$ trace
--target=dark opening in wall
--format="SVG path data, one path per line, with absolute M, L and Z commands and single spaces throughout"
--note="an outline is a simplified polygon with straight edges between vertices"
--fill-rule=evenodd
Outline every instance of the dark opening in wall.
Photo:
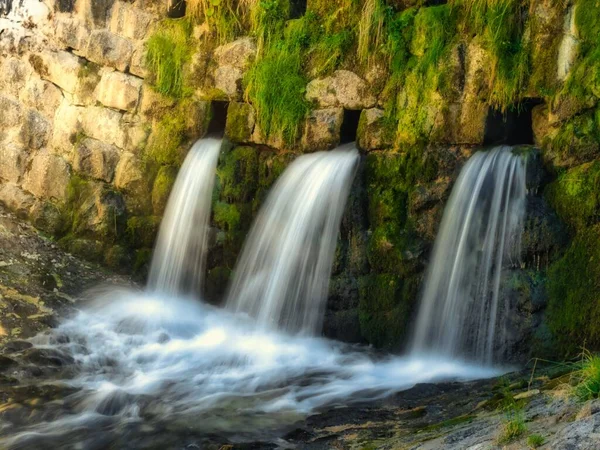
M 344 114 L 341 128 L 340 137 L 340 144 L 354 142 L 356 139 L 357 130 L 361 112 L 361 110 L 348 110 L 344 109 Z
M 290 19 L 296 19 L 302 17 L 306 13 L 307 7 L 307 0 L 290 0 Z
M 532 109 L 543 102 L 539 99 L 532 99 L 526 99 L 518 105 L 513 106 L 509 108 L 503 113 L 497 109 L 491 108 L 488 113 L 486 121 L 484 140 L 484 145 L 509 145 L 530 144 L 534 144 L 532 124 Z
M 167 5 L 167 17 L 175 19 L 184 17 L 186 12 L 186 0 L 168 0 Z
M 208 127 L 207 134 L 212 134 L 223 135 L 224 133 L 226 123 L 227 113 L 229 102 L 223 101 L 213 101 L 211 104 L 211 118 Z
M 431 6 L 436 6 L 443 5 L 447 4 L 448 0 L 426 0 L 422 6 L 428 7 Z
M 55 4 L 55 9 L 60 12 L 73 12 L 75 4 L 75 0 L 58 0 Z

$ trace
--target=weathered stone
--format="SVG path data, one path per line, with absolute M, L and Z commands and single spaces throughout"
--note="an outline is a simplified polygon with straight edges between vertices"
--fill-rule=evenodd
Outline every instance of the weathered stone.
M 9 182 L 18 183 L 23 175 L 29 156 L 28 152 L 22 147 L 13 142 L 0 146 L 0 182 Z
M 243 76 L 243 73 L 241 69 L 231 66 L 220 66 L 215 70 L 214 75 L 215 88 L 222 92 L 231 100 L 241 100 L 242 93 L 241 88 L 241 84 Z
M 141 79 L 133 76 L 114 71 L 104 73 L 95 91 L 95 96 L 98 101 L 106 106 L 127 111 L 132 111 L 136 109 L 139 100 L 142 83 Z
M 88 25 L 93 28 L 104 28 L 107 24 L 113 4 L 115 0 L 77 0 L 77 11 L 79 16 L 84 18 Z
M 257 49 L 256 44 L 254 39 L 250 37 L 244 37 L 216 48 L 214 52 L 214 58 L 218 66 L 228 66 L 240 69 L 242 70 L 247 69 L 256 56 Z
M 132 153 L 126 152 L 121 155 L 119 163 L 117 166 L 114 183 L 117 188 L 125 191 L 125 200 L 128 210 L 135 214 L 143 214 L 148 212 L 151 208 L 151 193 L 152 189 L 151 180 L 149 180 L 144 170 L 143 163 Z
M 103 183 L 95 182 L 89 182 L 80 195 L 82 201 L 78 204 L 76 213 L 78 218 L 76 225 L 75 232 L 79 234 L 91 234 L 96 237 L 103 239 L 109 237 L 117 237 L 123 233 L 126 225 L 126 210 L 125 203 L 121 194 Z
M 153 213 L 158 216 L 162 215 L 166 207 L 171 190 L 177 176 L 177 168 L 170 166 L 162 166 L 157 174 L 152 191 L 152 199 Z
M 557 76 L 559 80 L 564 81 L 568 76 L 573 65 L 577 58 L 579 42 L 575 18 L 577 5 L 570 5 L 564 18 L 563 35 L 559 48 L 557 66 Z
M 143 150 L 148 140 L 150 134 L 151 128 L 145 123 L 140 122 L 138 123 L 128 123 L 125 125 L 126 141 L 126 145 L 125 149 L 132 152 L 137 153 Z
M 447 126 L 453 128 L 456 132 L 456 137 L 451 143 L 464 144 L 470 144 L 477 145 L 483 143 L 485 135 L 485 127 L 489 108 L 486 103 L 475 98 L 469 97 L 460 106 L 459 126 L 453 125 L 457 122 L 449 122 Z
M 124 72 L 129 68 L 131 61 L 133 50 L 133 45 L 128 39 L 118 36 L 106 30 L 98 30 L 91 33 L 86 53 L 87 58 L 95 63 L 112 67 Z
M 23 184 L 23 188 L 39 198 L 55 199 L 61 201 L 66 200 L 67 187 L 70 177 L 70 170 L 68 164 L 59 156 L 50 153 L 46 151 L 40 151 L 33 157 L 31 167 L 25 176 L 25 180 Z
M 329 108 L 311 111 L 307 118 L 302 139 L 302 146 L 303 150 L 308 152 L 315 151 L 324 150 L 335 147 L 340 142 L 340 132 L 344 114 L 342 108 Z
M 119 158 L 119 152 L 117 148 L 113 146 L 94 139 L 86 138 L 80 143 L 75 152 L 74 164 L 73 165 L 74 170 L 89 177 L 108 182 L 112 182 Z
M 85 108 L 71 105 L 69 101 L 65 98 L 61 103 L 56 112 L 54 119 L 54 128 L 50 145 L 50 150 L 54 153 L 61 155 L 68 161 L 72 161 L 72 153 L 74 144 L 83 134 L 81 121 Z
M 307 100 L 316 102 L 321 107 L 336 107 L 340 106 L 347 109 L 363 109 L 375 106 L 376 100 L 372 94 L 368 85 L 364 80 L 354 73 L 346 70 L 337 70 L 331 76 L 321 79 L 312 80 L 308 85 L 306 95 Z
M 42 78 L 47 80 L 58 86 L 62 89 L 70 93 L 75 93 L 79 83 L 80 71 L 83 65 L 81 60 L 77 56 L 65 51 L 45 51 L 39 54 L 34 54 L 30 56 L 30 61 L 35 69 Z
M 25 85 L 33 71 L 32 67 L 27 62 L 22 59 L 14 57 L 7 57 L 0 65 L 0 90 L 15 95 L 19 95 L 19 92 L 24 89 Z
M 35 199 L 32 195 L 13 183 L 8 183 L 4 184 L 0 184 L 0 203 L 16 213 L 21 218 L 27 218 L 30 209 L 34 203 Z
M 361 111 L 357 132 L 357 141 L 359 148 L 366 150 L 376 150 L 391 147 L 392 141 L 390 134 L 386 130 L 384 121 L 385 115 L 384 110 L 373 108 Z
M 22 142 L 31 149 L 39 149 L 46 145 L 50 137 L 51 129 L 52 126 L 49 120 L 47 119 L 38 112 L 32 109 L 26 113 L 22 129 Z
M 146 43 L 143 41 L 134 44 L 130 68 L 129 72 L 134 75 L 142 78 L 146 78 L 149 73 L 146 64 Z
M 255 112 L 253 106 L 246 103 L 232 102 L 228 105 L 225 129 L 225 134 L 232 142 L 241 143 L 245 143 L 250 142 L 255 124 Z
M 10 137 L 11 133 L 20 132 L 20 127 L 22 123 L 25 111 L 21 103 L 14 99 L 4 96 L 0 96 L 0 111 L 3 111 L 0 115 L 0 140 L 6 139 Z
M 90 32 L 86 25 L 83 21 L 76 17 L 65 15 L 59 15 L 55 18 L 54 37 L 64 49 L 72 49 L 76 51 L 83 51 L 87 46 L 89 38 Z
M 90 107 L 83 110 L 82 123 L 82 128 L 85 135 L 116 146 L 120 148 L 125 148 L 126 142 L 126 135 L 121 125 L 122 113 L 113 110 L 101 107 Z
M 535 106 L 532 110 L 532 128 L 535 146 L 542 147 L 545 139 L 550 136 L 551 130 L 548 115 L 548 109 L 547 105 L 544 104 Z
M 52 119 L 54 116 L 63 98 L 63 95 L 60 89 L 52 83 L 35 77 L 31 77 L 25 87 L 22 96 L 24 104 L 38 111 L 47 118 Z
M 161 117 L 164 113 L 173 108 L 175 101 L 171 98 L 158 93 L 148 85 L 146 83 L 142 88 L 139 112 L 147 118 L 154 118 Z
M 29 217 L 30 220 L 35 227 L 53 236 L 61 234 L 64 230 L 66 225 L 62 211 L 53 203 L 46 201 L 37 201 L 30 210 Z
M 109 31 L 127 38 L 137 40 L 144 39 L 148 31 L 150 24 L 155 20 L 155 16 L 143 10 L 123 1 L 118 1 L 114 3 L 111 13 L 109 26 L 108 27 Z

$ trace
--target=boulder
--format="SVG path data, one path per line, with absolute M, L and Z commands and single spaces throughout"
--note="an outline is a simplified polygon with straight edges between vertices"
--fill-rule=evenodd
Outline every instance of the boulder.
M 85 184 L 79 196 L 79 203 L 76 207 L 76 212 L 77 221 L 74 225 L 76 234 L 84 235 L 91 235 L 101 239 L 117 237 L 123 233 L 126 225 L 126 210 L 125 203 L 121 194 L 103 183 L 95 182 L 90 182 Z
M 113 146 L 94 139 L 84 138 L 75 151 L 73 167 L 74 170 L 88 177 L 108 182 L 110 183 L 113 179 L 119 158 L 119 150 Z
M 120 148 L 125 148 L 126 142 L 126 133 L 121 125 L 122 113 L 109 109 L 101 107 L 88 107 L 83 110 L 82 119 L 82 129 L 85 135 L 104 142 L 110 144 L 114 145 Z
M 362 110 L 360 117 L 357 132 L 357 140 L 359 148 L 369 151 L 370 150 L 376 150 L 391 147 L 393 143 L 392 140 L 392 135 L 386 131 L 385 122 L 384 124 L 385 114 L 383 110 L 376 108 Z
M 70 177 L 70 169 L 68 164 L 60 156 L 52 154 L 46 151 L 40 151 L 33 157 L 30 170 L 26 173 L 23 188 L 28 191 L 38 198 L 53 199 L 64 201 L 67 195 L 67 188 Z
M 142 84 L 142 80 L 136 77 L 118 72 L 113 71 L 111 72 L 105 72 L 96 88 L 95 93 L 96 100 L 108 107 L 126 111 L 134 111 L 138 104 Z
M 23 175 L 29 158 L 29 155 L 25 148 L 13 142 L 0 146 L 0 182 L 7 182 L 18 183 Z
M 308 85 L 306 95 L 307 100 L 316 102 L 321 108 L 334 107 L 342 107 L 346 109 L 360 109 L 371 108 L 375 106 L 376 100 L 368 85 L 364 80 L 354 73 L 346 70 L 337 70 L 330 76 L 325 78 L 312 80 Z
M 88 46 L 86 52 L 87 59 L 98 64 L 112 67 L 123 72 L 129 68 L 131 61 L 133 50 L 133 46 L 130 40 L 127 39 L 105 30 L 96 30 L 91 33 Z
M 150 26 L 155 19 L 155 16 L 141 9 L 136 7 L 129 3 L 120 1 L 114 3 L 111 13 L 110 22 L 108 28 L 111 32 L 130 39 L 137 40 L 145 39 Z
M 29 218 L 32 224 L 37 228 L 53 236 L 60 235 L 65 229 L 65 223 L 63 211 L 50 201 L 36 201 L 29 213 Z
M 227 112 L 227 116 L 225 128 L 225 134 L 232 142 L 241 143 L 246 143 L 251 141 L 251 139 L 255 124 L 255 111 L 251 104 L 236 102 L 231 102 L 228 107 Z
M 32 195 L 13 183 L 8 183 L 4 184 L 0 184 L 0 203 L 16 213 L 19 218 L 27 218 L 30 209 L 34 203 L 35 199 Z
M 340 132 L 343 119 L 344 113 L 342 108 L 329 108 L 311 111 L 306 121 L 302 138 L 302 146 L 303 150 L 309 152 L 329 149 L 337 146 L 340 140 Z

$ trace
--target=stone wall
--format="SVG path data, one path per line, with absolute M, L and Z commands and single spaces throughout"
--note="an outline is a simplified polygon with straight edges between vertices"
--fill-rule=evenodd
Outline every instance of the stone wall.
M 423 1 L 325 2 L 309 0 L 304 17 L 287 21 L 287 0 L 277 0 L 268 12 L 261 2 L 221 1 L 226 7 L 192 12 L 190 1 L 187 19 L 168 20 L 164 1 L 25 1 L 1 19 L 0 115 L 0 201 L 58 239 L 71 251 L 129 270 L 145 268 L 168 194 L 182 160 L 193 141 L 209 131 L 224 132 L 227 141 L 218 166 L 206 290 L 209 300 L 218 303 L 252 220 L 272 183 L 294 157 L 305 152 L 330 149 L 345 141 L 355 140 L 363 156 L 343 221 L 331 286 L 325 333 L 338 338 L 398 349 L 408 332 L 430 250 L 451 186 L 466 159 L 479 147 L 499 143 L 536 144 L 541 161 L 532 177 L 522 270 L 511 278 L 511 289 L 522 313 L 515 327 L 515 348 L 525 356 L 565 324 L 546 325 L 545 304 L 559 288 L 546 289 L 546 270 L 555 266 L 573 236 L 599 219 L 600 203 L 584 200 L 585 218 L 571 226 L 568 204 L 582 195 L 574 191 L 571 173 L 597 173 L 587 166 L 599 156 L 597 80 L 581 82 L 596 73 L 594 23 L 583 23 L 577 8 L 599 8 L 588 0 L 510 2 L 508 16 L 495 21 L 493 8 L 474 21 L 467 0 L 432 6 Z M 566 230 L 548 207 L 547 198 L 567 223 Z

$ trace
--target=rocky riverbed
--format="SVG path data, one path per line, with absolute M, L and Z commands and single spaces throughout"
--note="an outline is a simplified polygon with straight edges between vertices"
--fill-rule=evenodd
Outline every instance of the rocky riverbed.
M 112 420 L 119 402 L 113 402 L 104 409 L 101 420 L 91 426 L 75 427 L 69 435 L 39 439 L 32 433 L 18 443 L 4 443 L 9 448 L 76 448 L 75 441 L 87 448 L 139 448 L 276 449 L 449 449 L 528 448 L 536 443 L 547 449 L 595 449 L 600 447 L 600 400 L 582 402 L 575 399 L 572 386 L 575 382 L 572 364 L 538 364 L 534 371 L 532 366 L 495 379 L 458 383 L 421 384 L 382 400 L 324 408 L 309 417 L 285 418 L 284 422 L 294 424 L 274 433 L 265 431 L 255 442 L 241 443 L 227 435 L 212 433 L 196 419 L 172 421 L 147 417 L 138 422 L 118 425 Z M 32 346 L 29 338 L 57 324 L 85 303 L 89 290 L 100 285 L 133 285 L 126 277 L 112 274 L 98 266 L 80 260 L 61 250 L 57 243 L 43 236 L 8 212 L 0 210 L 0 343 L 0 434 L 7 435 L 19 430 L 29 430 L 32 424 L 43 427 L 60 417 L 64 420 L 75 417 L 76 406 L 69 401 L 75 389 L 67 382 L 77 371 L 77 363 L 64 354 Z M 210 418 L 215 421 L 233 420 L 225 413 Z

